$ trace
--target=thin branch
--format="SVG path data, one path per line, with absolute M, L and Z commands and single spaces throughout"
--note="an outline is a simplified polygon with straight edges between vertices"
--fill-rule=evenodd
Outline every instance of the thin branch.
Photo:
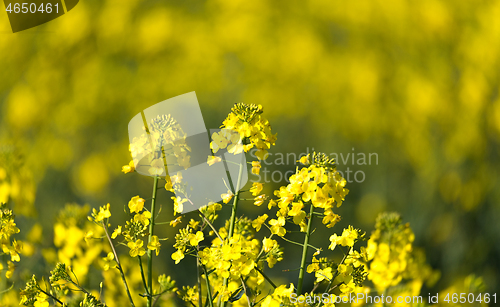
M 122 280 L 126 290 L 131 306 L 135 307 L 126 279 L 124 273 L 114 246 L 113 244 L 106 225 L 102 221 L 102 225 L 104 229 L 107 238 L 110 245 L 117 264 L 117 267 L 120 272 Z

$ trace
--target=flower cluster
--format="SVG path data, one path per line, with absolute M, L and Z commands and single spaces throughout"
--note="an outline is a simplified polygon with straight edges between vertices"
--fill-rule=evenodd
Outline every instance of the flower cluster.
M 241 218 L 236 221 L 233 236 L 228 237 L 229 222 L 217 231 L 209 231 L 215 237 L 207 247 L 199 246 L 206 238 L 203 231 L 207 225 L 198 223 L 192 220 L 186 228 L 180 229 L 176 237 L 176 245 L 177 251 L 172 254 L 172 259 L 178 264 L 187 253 L 199 258 L 200 265 L 204 268 L 204 272 L 211 272 L 207 278 L 214 289 L 220 289 L 219 293 L 222 300 L 234 302 L 242 298 L 241 285 L 239 281 L 244 279 L 246 286 L 256 293 L 260 293 L 264 285 L 263 265 L 266 261 L 269 267 L 273 267 L 276 262 L 282 260 L 282 250 L 276 241 L 265 237 L 262 242 L 253 237 L 255 225 L 249 218 Z M 180 292 L 183 299 L 196 303 L 198 296 L 193 287 L 187 287 Z M 232 280 L 227 284 L 223 284 L 226 279 Z
M 57 253 L 55 259 L 50 259 L 49 255 L 45 258 L 52 263 L 58 262 L 65 263 L 72 267 L 80 280 L 84 281 L 88 273 L 90 265 L 97 259 L 99 255 L 105 247 L 94 239 L 103 235 L 102 228 L 97 225 L 84 222 L 89 210 L 89 206 L 80 206 L 76 204 L 67 204 L 58 214 L 57 221 L 54 225 L 54 244 L 57 249 Z M 109 204 L 101 207 L 99 211 L 94 210 L 92 215 L 96 221 L 102 221 L 110 217 Z
M 2 253 L 0 255 L 7 255 L 11 258 L 7 262 L 8 267 L 5 274 L 5 278 L 11 278 L 15 268 L 14 263 L 20 261 L 20 254 L 22 250 L 23 246 L 23 242 L 12 238 L 12 236 L 20 232 L 14 220 L 14 215 L 12 210 L 8 209 L 6 203 L 0 203 L 0 241 L 2 249 Z M 0 270 L 4 270 L 2 262 L 0 263 Z
M 150 175 L 164 175 L 166 164 L 181 167 L 187 170 L 190 166 L 190 157 L 189 153 L 191 149 L 186 142 L 186 135 L 177 121 L 169 114 L 165 115 L 159 115 L 151 120 L 148 127 L 140 137 L 134 137 L 129 147 L 132 156 L 132 160 L 129 164 L 122 167 L 122 172 L 127 173 L 132 172 L 136 169 L 142 167 L 147 167 L 147 170 Z
M 318 154 L 314 153 L 312 157 L 309 155 L 302 158 L 301 162 L 307 165 L 301 169 L 297 168 L 296 173 L 289 178 L 290 183 L 286 186 L 282 187 L 273 193 L 278 197 L 277 201 L 271 200 L 268 205 L 269 210 L 274 206 L 278 207 L 276 219 L 272 219 L 268 222 L 271 226 L 271 232 L 283 237 L 286 233 L 285 224 L 288 219 L 295 224 L 300 226 L 301 231 L 306 232 L 307 221 L 310 217 L 304 210 L 307 205 L 323 210 L 323 215 L 322 223 L 331 228 L 340 220 L 340 216 L 334 213 L 333 208 L 341 206 L 348 192 L 345 187 L 346 181 L 336 170 L 333 160 L 329 159 L 323 154 Z M 312 158 L 312 162 L 308 161 Z
M 289 183 L 274 192 L 274 198 L 262 193 L 266 190 L 262 183 L 253 182 L 250 188 L 221 194 L 222 203 L 210 203 L 197 211 L 199 219 L 191 218 L 184 224 L 182 215 L 176 217 L 190 201 L 190 189 L 180 173 L 170 176 L 161 176 L 166 158 L 161 152 L 171 145 L 177 165 L 183 167 L 190 166 L 184 134 L 176 122 L 169 116 L 159 116 L 152 121 L 148 131 L 152 146 L 148 169 L 155 179 L 151 207 L 146 209 L 146 200 L 138 195 L 128 201 L 129 220 L 110 231 L 111 205 L 107 204 L 91 211 L 89 226 L 80 222 L 90 208 L 73 205 L 66 206 L 55 226 L 54 242 L 58 250 L 57 258 L 60 262 L 51 273 L 48 287 L 42 288 L 34 275 L 21 293 L 21 304 L 29 306 L 48 306 L 51 299 L 62 305 L 89 307 L 105 307 L 104 301 L 114 307 L 126 305 L 141 306 L 144 300 L 135 305 L 134 300 L 145 298 L 150 306 L 165 293 L 176 293 L 187 305 L 211 307 L 244 306 L 267 307 L 295 306 L 334 307 L 334 300 L 373 291 L 387 295 L 419 295 L 423 282 L 435 281 L 436 273 L 426 264 L 424 253 L 413 247 L 414 235 L 408 224 L 403 224 L 400 215 L 393 213 L 380 215 L 376 221 L 376 228 L 365 246 L 358 247 L 359 242 L 366 241 L 365 233 L 350 225 L 340 233 L 328 232 L 341 219 L 335 209 L 341 206 L 348 192 L 345 179 L 337 172 L 334 160 L 321 153 L 314 153 L 300 158 L 301 165 L 289 179 Z M 237 104 L 224 122 L 224 129 L 212 136 L 211 147 L 214 153 L 221 149 L 227 149 L 230 153 L 239 154 L 256 147 L 261 160 L 275 140 L 260 106 Z M 154 231 L 154 225 L 180 226 L 175 236 L 174 251 L 170 256 L 176 266 L 189 256 L 196 259 L 198 284 L 178 288 L 170 277 L 159 275 L 155 285 L 153 281 L 153 257 L 159 255 L 163 240 Z M 280 240 L 303 247 L 297 283 L 276 285 L 267 272 L 285 257 Z M 174 219 L 169 222 L 155 222 L 155 204 L 159 180 L 165 180 L 165 190 L 176 193 L 172 198 Z M 18 241 L 9 241 L 10 236 L 19 231 L 11 218 L 11 212 L 2 207 L 2 248 L 15 261 L 21 246 Z M 75 276 L 84 279 L 90 266 L 96 261 L 101 269 L 106 287 L 103 301 L 98 294 L 82 288 Z M 239 202 L 249 201 L 276 214 L 264 213 L 253 219 L 236 215 Z M 328 250 L 312 246 L 309 239 L 317 231 L 316 218 L 320 227 L 326 227 L 329 238 Z M 216 225 L 220 209 L 231 202 L 231 218 Z M 291 241 L 293 228 L 300 230 L 304 243 Z M 113 242 L 126 247 L 129 257 L 120 257 Z M 146 139 L 143 148 L 132 146 L 134 159 L 144 154 Z M 261 161 L 251 161 L 252 173 L 260 174 Z M 318 296 L 317 288 L 324 294 L 328 294 L 329 302 L 312 300 Z M 305 273 L 314 275 L 314 282 L 304 287 Z M 123 168 L 124 172 L 132 172 L 137 165 L 134 161 Z M 220 162 L 222 158 L 213 156 L 208 159 L 209 164 Z M 108 238 L 109 246 L 102 244 L 100 238 Z M 268 230 L 268 235 L 257 234 L 263 229 Z M 143 265 L 144 257 L 147 261 L 147 272 Z M 117 285 L 115 281 L 120 279 L 123 286 Z M 311 258 L 311 249 L 315 251 Z
M 384 213 L 377 216 L 375 229 L 367 243 L 365 263 L 369 266 L 369 273 L 368 278 L 373 284 L 378 293 L 418 295 L 424 282 L 431 284 L 437 279 L 438 273 L 433 271 L 425 261 L 425 256 L 423 252 L 413 247 L 413 243 L 415 236 L 408 223 L 403 223 L 400 215 L 396 213 Z
M 237 103 L 231 110 L 228 116 L 223 122 L 221 128 L 225 128 L 220 133 L 213 135 L 213 139 L 211 146 L 215 153 L 219 147 L 222 148 L 230 144 L 228 150 L 231 152 L 238 153 L 242 150 L 246 152 L 255 147 L 257 150 L 255 154 L 260 160 L 264 160 L 267 156 L 267 151 L 271 145 L 274 145 L 276 140 L 276 134 L 272 135 L 270 123 L 263 115 L 263 109 L 261 105 L 249 105 L 242 103 Z M 239 137 L 230 131 L 238 131 Z M 238 146 L 241 139 L 242 146 Z

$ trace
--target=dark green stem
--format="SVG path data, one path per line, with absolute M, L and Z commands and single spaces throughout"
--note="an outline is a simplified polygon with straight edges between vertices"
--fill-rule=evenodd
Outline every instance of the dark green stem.
M 314 214 L 314 208 L 313 204 L 310 204 L 310 208 L 309 219 L 305 236 L 303 248 L 301 263 L 299 274 L 297 290 L 297 294 L 300 295 L 302 294 L 303 281 L 304 277 L 306 262 L 310 236 L 311 234 L 312 222 Z
M 148 289 L 146 280 L 142 263 L 142 260 L 140 256 L 137 256 L 140 268 L 141 276 L 146 293 L 149 296 L 152 294 L 147 291 L 149 291 Z
M 207 298 L 210 307 L 213 307 L 213 301 L 212 297 L 211 290 L 210 286 L 208 273 L 205 266 L 203 265 L 202 265 L 203 267 L 205 278 L 207 290 Z

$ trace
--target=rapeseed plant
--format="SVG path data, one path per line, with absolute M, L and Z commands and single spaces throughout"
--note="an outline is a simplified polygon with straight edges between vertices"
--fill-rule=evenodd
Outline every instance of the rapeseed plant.
M 377 218 L 374 231 L 369 238 L 363 231 L 350 225 L 341 231 L 331 233 L 325 249 L 311 245 L 310 240 L 316 228 L 324 227 L 323 232 L 335 226 L 341 218 L 336 210 L 344 203 L 349 192 L 346 181 L 337 171 L 335 161 L 324 154 L 315 152 L 299 159 L 301 165 L 289 179 L 289 183 L 274 191 L 273 195 L 264 195 L 264 183 L 254 182 L 248 190 L 240 190 L 244 167 L 240 162 L 236 187 L 228 187 L 228 192 L 221 195 L 221 203 L 209 203 L 197 211 L 199 220 L 192 219 L 183 227 L 179 227 L 172 244 L 176 251 L 169 256 L 179 266 L 188 255 L 196 259 L 198 283 L 194 285 L 183 285 L 180 289 L 168 275 L 159 275 L 154 284 L 153 259 L 162 252 L 163 239 L 153 232 L 155 224 L 167 224 L 174 228 L 182 224 L 182 215 L 167 223 L 155 223 L 157 194 L 160 179 L 165 181 L 165 190 L 174 193 L 172 197 L 174 215 L 182 214 L 184 204 L 192 203 L 189 189 L 180 172 L 168 175 L 164 151 L 167 146 L 175 159 L 174 167 L 190 168 L 190 147 L 181 128 L 170 115 L 159 115 L 151 121 L 150 129 L 129 146 L 133 160 L 122 168 L 123 173 L 131 173 L 141 168 L 154 178 L 151 206 L 139 195 L 133 196 L 125 207 L 130 218 L 121 225 L 111 226 L 112 206 L 108 204 L 92 210 L 87 223 L 80 222 L 90 209 L 86 206 L 68 205 L 63 209 L 54 229 L 54 243 L 58 249 L 56 266 L 46 283 L 32 276 L 21 293 L 20 304 L 27 306 L 49 306 L 50 302 L 64 306 L 155 306 L 164 294 L 176 294 L 181 300 L 194 307 L 257 306 L 267 307 L 296 306 L 335 307 L 332 299 L 348 297 L 353 294 L 374 292 L 389 295 L 399 294 L 418 295 L 424 283 L 433 284 L 439 275 L 425 262 L 425 255 L 413 246 L 415 237 L 411 229 L 397 213 L 382 214 Z M 222 130 L 212 134 L 211 148 L 213 153 L 223 149 L 235 155 L 256 148 L 257 161 L 249 162 L 252 173 L 259 174 L 262 162 L 276 139 L 261 106 L 238 103 L 221 125 Z M 296 283 L 277 285 L 266 272 L 286 257 L 283 247 L 287 243 L 303 247 Z M 20 231 L 14 222 L 12 212 L 2 205 L 1 218 L 2 251 L 18 262 L 22 243 L 10 237 Z M 85 278 L 92 263 L 97 263 L 102 271 L 106 292 L 102 293 L 85 289 L 80 282 Z M 238 216 L 238 205 L 246 200 L 268 211 L 254 219 Z M 231 207 L 231 217 L 218 228 L 213 225 L 223 207 Z M 294 230 L 304 234 L 303 242 L 292 241 L 287 235 Z M 310 297 L 327 292 L 331 301 L 310 301 Z M 222 157 L 209 156 L 206 163 L 210 165 L 225 161 Z M 117 254 L 116 244 L 128 247 L 128 256 Z M 314 274 L 314 284 L 305 286 L 305 274 Z M 148 136 L 153 146 L 146 146 Z M 117 285 L 115 280 L 122 280 L 122 286 Z

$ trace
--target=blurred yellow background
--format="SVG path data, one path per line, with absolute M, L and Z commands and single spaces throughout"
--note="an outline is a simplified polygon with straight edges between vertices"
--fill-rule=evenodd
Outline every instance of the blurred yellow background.
M 207 129 L 219 127 L 232 105 L 238 102 L 261 104 L 279 140 L 270 153 L 304 153 L 307 148 L 328 153 L 378 153 L 378 164 L 362 165 L 340 162 L 339 169 L 363 170 L 367 178 L 361 183 L 348 183 L 350 193 L 339 212 L 345 225 L 351 224 L 371 232 L 376 214 L 386 210 L 399 211 L 415 231 L 417 245 L 425 248 L 430 264 L 441 271 L 442 277 L 435 290 L 440 290 L 458 278 L 473 273 L 483 276 L 490 290 L 500 287 L 500 187 L 499 183 L 500 115 L 500 1 L 375 0 L 371 1 L 192 1 L 87 0 L 81 2 L 67 14 L 41 26 L 13 34 L 6 14 L 0 12 L 0 151 L 4 154 L 16 147 L 22 154 L 25 165 L 15 189 L 0 186 L 0 195 L 19 196 L 13 209 L 28 216 L 18 223 L 27 230 L 39 220 L 49 232 L 58 212 L 67 202 L 89 203 L 93 208 L 110 202 L 118 215 L 131 197 L 138 194 L 148 198 L 153 180 L 136 174 L 124 176 L 119 169 L 129 161 L 127 126 L 129 120 L 144 108 L 176 95 L 196 91 Z M 270 171 L 294 169 L 293 165 L 267 165 Z M 172 205 L 164 198 L 164 211 Z M 167 251 L 164 262 L 172 262 Z M 36 211 L 26 209 L 34 202 Z M 260 209 L 248 208 L 249 214 Z

